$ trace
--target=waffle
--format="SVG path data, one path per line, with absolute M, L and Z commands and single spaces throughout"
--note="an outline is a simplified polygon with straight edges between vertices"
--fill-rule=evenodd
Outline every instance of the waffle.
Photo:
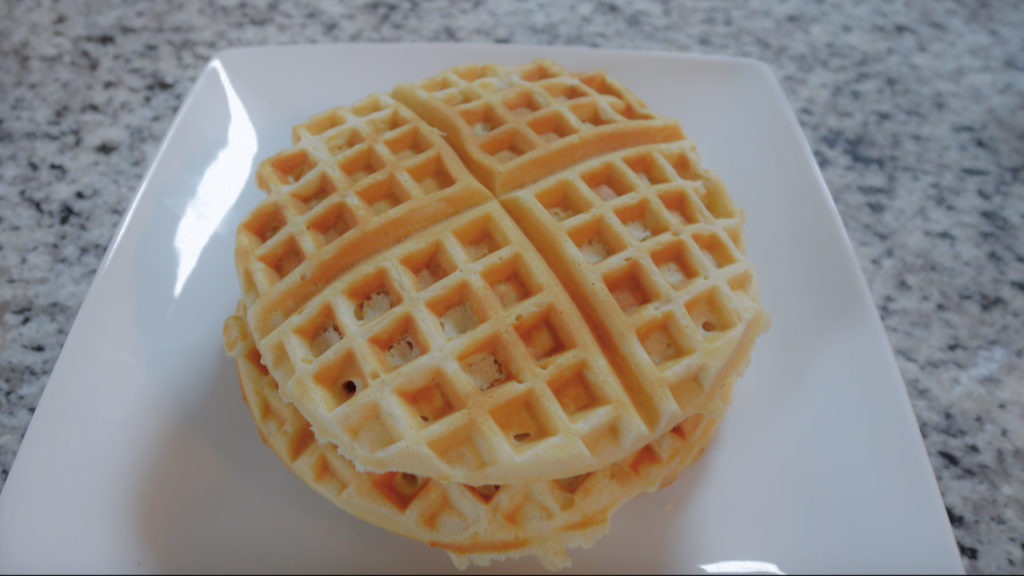
M 571 74 L 547 60 L 519 66 L 472 65 L 453 68 L 433 78 L 318 115 L 293 129 L 292 147 L 259 164 L 256 181 L 268 195 L 238 227 L 235 257 L 248 323 L 267 368 L 281 386 L 281 395 L 311 423 L 321 441 L 331 443 L 362 472 L 400 472 L 476 486 L 538 482 L 592 472 L 632 454 L 697 412 L 719 417 L 725 407 L 712 401 L 735 374 L 744 371 L 752 345 L 770 322 L 759 301 L 753 268 L 744 253 L 743 218 L 716 177 L 704 168 L 675 121 L 657 116 L 623 86 L 601 73 Z
M 660 117 L 650 111 L 642 101 L 618 82 L 599 72 L 572 74 L 548 59 L 509 68 L 494 64 L 458 66 L 418 83 L 398 84 L 391 94 L 429 123 L 439 128 L 469 168 L 489 190 L 499 196 L 536 181 L 574 163 L 608 152 L 638 145 L 683 140 L 683 134 L 676 120 Z
M 396 533 L 445 550 L 461 570 L 472 564 L 488 565 L 492 560 L 535 555 L 550 571 L 570 566 L 567 549 L 591 546 L 608 531 L 610 515 L 620 506 L 642 492 L 670 484 L 679 472 L 699 457 L 716 432 L 720 419 L 696 413 L 631 456 L 607 467 L 585 475 L 530 484 L 511 484 L 474 487 L 403 473 L 372 474 L 358 471 L 352 462 L 339 455 L 336 446 L 318 443 L 308 421 L 280 396 L 277 383 L 264 366 L 246 325 L 244 303 L 240 303 L 238 313 L 225 323 L 225 347 L 235 359 L 243 395 L 264 441 L 300 479 L 340 508 L 364 520 Z M 714 401 L 728 405 L 734 378 L 719 393 Z
M 666 423 L 664 429 L 648 428 L 633 404 L 631 389 L 621 385 L 583 319 L 543 260 L 498 203 L 492 201 L 449 219 L 356 266 L 261 341 L 265 362 L 282 386 L 282 396 L 296 406 L 313 425 L 319 438 L 333 443 L 362 470 L 375 472 L 398 471 L 475 485 L 529 482 L 584 473 L 607 465 L 640 448 L 679 422 Z

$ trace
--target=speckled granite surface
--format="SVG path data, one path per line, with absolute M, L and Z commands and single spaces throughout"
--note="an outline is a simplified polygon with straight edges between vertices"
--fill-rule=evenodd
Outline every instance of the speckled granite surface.
M 241 45 L 357 41 L 466 41 L 567 44 L 736 55 L 759 58 L 772 66 L 798 115 L 831 190 L 871 288 L 909 391 L 968 572 L 1024 572 L 1024 233 L 1024 2 L 784 3 L 670 3 L 654 2 L 570 4 L 475 2 L 355 2 L 331 5 L 298 2 L 34 3 L 0 2 L 0 487 L 7 474 L 38 399 L 105 250 L 181 100 L 209 57 L 222 48 Z

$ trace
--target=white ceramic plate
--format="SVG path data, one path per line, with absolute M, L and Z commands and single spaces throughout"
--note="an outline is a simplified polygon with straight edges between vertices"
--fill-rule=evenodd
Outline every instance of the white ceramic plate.
M 750 369 L 737 386 L 733 406 L 707 454 L 669 488 L 630 502 L 613 517 L 612 530 L 594 549 L 572 551 L 575 571 L 701 572 L 707 570 L 961 572 L 962 565 L 911 407 L 880 321 L 833 203 L 791 109 L 768 67 L 753 60 L 567 48 L 475 45 L 341 45 L 230 50 L 213 59 L 181 108 L 82 305 L 0 498 L 0 571 L 452 571 L 447 554 L 365 524 L 328 504 L 290 473 L 260 441 L 238 391 L 233 364 L 222 352 L 221 325 L 239 297 L 232 259 L 235 226 L 262 196 L 250 176 L 257 161 L 289 145 L 290 126 L 317 112 L 468 61 L 494 61 L 510 65 L 547 56 L 574 70 L 603 69 L 624 82 L 661 114 L 676 117 L 747 214 L 749 254 L 758 269 L 763 299 L 775 322 L 758 342 Z M 532 559 L 494 564 L 493 571 L 540 570 Z

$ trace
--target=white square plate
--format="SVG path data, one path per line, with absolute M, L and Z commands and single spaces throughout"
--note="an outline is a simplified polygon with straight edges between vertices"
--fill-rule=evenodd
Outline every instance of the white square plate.
M 370 526 L 331 506 L 290 473 L 261 442 L 238 391 L 233 363 L 223 353 L 220 327 L 239 297 L 233 264 L 234 229 L 262 196 L 251 176 L 255 163 L 290 144 L 290 126 L 320 111 L 468 61 L 514 64 L 547 56 L 574 70 L 603 69 L 629 86 L 658 113 L 678 118 L 701 152 L 704 164 L 719 173 L 748 218 L 749 255 L 758 268 L 763 300 L 775 322 L 758 342 L 750 369 L 737 385 L 733 407 L 706 455 L 670 487 L 627 504 L 613 518 L 611 532 L 594 549 L 572 551 L 575 571 L 699 572 L 743 568 L 786 572 L 853 571 L 961 572 L 962 565 L 909 401 L 877 313 L 824 182 L 780 87 L 767 66 L 751 60 L 569 48 L 483 45 L 372 45 L 231 49 L 211 61 L 180 110 L 95 279 L 62 352 L 0 498 L 0 571 L 395 571 L 440 572 L 454 570 L 445 553 Z M 540 570 L 532 559 L 494 564 L 494 571 Z

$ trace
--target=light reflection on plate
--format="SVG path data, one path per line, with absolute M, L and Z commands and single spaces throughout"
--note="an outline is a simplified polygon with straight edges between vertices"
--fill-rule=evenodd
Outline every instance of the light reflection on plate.
M 759 574 L 757 573 L 784 575 L 786 573 L 779 569 L 776 565 L 771 563 L 758 561 L 724 561 L 702 565 L 699 567 L 709 574 Z
M 222 83 L 230 114 L 226 144 L 206 170 L 179 223 L 173 242 L 178 258 L 178 265 L 173 296 L 178 296 L 199 258 L 201 252 L 243 190 L 252 173 L 258 142 L 255 130 L 244 107 L 220 61 L 214 60 L 210 65 Z

